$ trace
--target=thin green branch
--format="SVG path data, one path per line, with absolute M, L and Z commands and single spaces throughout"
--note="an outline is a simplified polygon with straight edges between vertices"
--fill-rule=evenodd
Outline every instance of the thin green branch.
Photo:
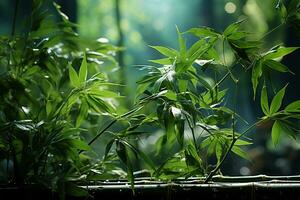
M 128 116 L 136 112 L 142 108 L 143 107 L 137 107 L 139 108 L 135 108 L 120 116 L 111 121 L 111 122 L 98 133 L 88 144 L 89 145 L 93 144 L 100 136 L 108 130 L 111 126 L 115 124 L 118 120 Z M 82 151 L 79 151 L 79 155 L 80 154 L 85 151 L 84 150 L 80 150 Z
M 233 138 L 232 142 L 231 143 L 224 156 L 217 166 L 211 171 L 205 180 L 204 183 L 208 183 L 213 176 L 221 167 L 228 156 L 235 143 L 237 140 L 237 138 Z
M 261 120 L 260 120 L 256 122 L 250 126 L 237 137 L 237 140 L 244 136 L 244 135 L 250 131 L 254 128 L 260 123 L 263 121 Z
M 254 128 L 258 124 L 262 121 L 260 120 L 250 126 L 243 132 L 238 136 L 236 138 L 235 134 L 235 130 L 234 119 L 233 117 L 233 136 L 232 141 L 225 154 L 221 161 L 209 174 L 205 180 L 204 183 L 208 183 L 215 174 L 221 167 L 224 162 L 228 156 L 234 145 L 237 140 L 238 140 L 247 133 Z
M 269 35 L 273 32 L 280 28 L 280 27 L 284 25 L 284 23 L 282 23 L 278 25 L 266 33 L 261 37 L 261 40 L 268 36 Z
M 185 113 L 185 118 L 187 119 L 188 125 L 192 133 L 193 141 L 195 147 L 197 151 L 198 153 L 199 151 L 196 139 L 195 135 L 194 128 L 191 123 L 187 115 Z

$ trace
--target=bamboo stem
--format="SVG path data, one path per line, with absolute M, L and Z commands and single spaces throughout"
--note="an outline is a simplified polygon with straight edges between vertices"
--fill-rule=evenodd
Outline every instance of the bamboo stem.
M 293 183 L 299 183 L 300 185 L 300 175 L 290 176 L 270 176 L 266 175 L 244 176 L 228 176 L 216 175 L 211 178 L 213 184 L 228 183 L 232 184 L 243 183 L 252 183 L 256 182 L 265 183 L 286 183 L 284 184 Z M 204 185 L 206 184 L 202 184 L 206 178 L 207 177 L 193 177 L 187 178 L 181 177 L 183 178 L 178 178 L 169 183 L 170 184 L 181 185 L 196 184 L 194 185 L 200 184 Z M 161 180 L 157 180 L 151 177 L 139 177 L 135 178 L 135 184 L 138 185 L 158 185 L 167 184 L 165 181 Z M 129 184 L 127 179 L 112 179 L 108 181 L 106 180 L 101 180 L 94 182 L 98 185 L 124 185 Z
M 120 5 L 121 0 L 115 0 L 115 9 L 116 25 L 119 38 L 117 43 L 118 47 L 123 47 L 124 45 L 124 36 L 121 24 L 122 15 Z M 125 71 L 124 66 L 124 54 L 122 50 L 120 51 L 119 51 L 117 55 L 118 61 L 120 67 L 121 77 L 121 83 L 125 83 L 126 81 Z
M 170 183 L 136 183 L 135 185 L 135 189 L 150 189 L 167 188 L 171 187 L 178 188 L 186 188 L 209 189 L 213 190 L 213 188 L 228 188 L 226 189 L 235 188 L 241 188 L 239 189 L 245 188 L 245 189 L 250 187 L 253 188 L 300 188 L 300 182 L 248 182 L 222 183 L 218 182 L 209 184 L 181 183 L 176 183 L 172 182 Z M 104 190 L 102 189 L 111 190 L 109 189 L 116 190 L 121 190 L 125 189 L 131 190 L 130 184 L 128 183 L 122 183 L 124 184 L 119 184 L 103 185 L 99 184 L 95 185 L 81 186 L 82 187 L 87 188 L 90 190 Z
M 205 180 L 204 183 L 208 183 L 213 176 L 221 167 L 224 162 L 228 156 L 235 143 L 237 139 L 238 138 L 233 138 L 233 139 L 230 145 L 221 161 L 209 174 Z

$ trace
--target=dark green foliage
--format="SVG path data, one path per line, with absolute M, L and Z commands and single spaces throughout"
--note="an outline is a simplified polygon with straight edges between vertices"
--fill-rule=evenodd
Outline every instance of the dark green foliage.
M 80 38 L 74 30 L 75 25 L 68 21 L 67 17 L 60 11 L 60 7 L 55 3 L 53 7 L 57 10 L 58 19 L 53 18 L 45 8 L 50 3 L 46 1 L 33 1 L 33 9 L 28 20 L 29 26 L 25 33 L 15 33 L 10 36 L 0 38 L 1 45 L 0 50 L 1 83 L 0 108 L 0 162 L 3 166 L 1 173 L 1 183 L 15 184 L 19 185 L 37 183 L 61 192 L 71 192 L 76 195 L 87 194 L 76 188 L 73 182 L 82 179 L 82 172 L 88 167 L 87 158 L 77 152 L 82 151 L 90 151 L 90 147 L 80 134 L 85 130 L 79 127 L 86 121 L 90 113 L 108 114 L 115 116 L 115 106 L 106 99 L 120 96 L 109 89 L 115 84 L 109 83 L 105 73 L 99 71 L 98 64 L 109 65 L 115 62 L 111 54 L 118 49 L 111 45 L 94 41 L 90 41 Z
M 293 73 L 291 69 L 280 62 L 281 58 L 297 50 L 299 47 L 286 47 L 278 45 L 266 51 L 263 48 L 263 38 L 258 40 L 250 39 L 250 34 L 242 28 L 247 20 L 242 20 L 229 25 L 222 33 L 208 27 L 192 28 L 182 34 L 177 27 L 178 41 L 178 49 L 160 46 L 149 46 L 162 54 L 160 59 L 150 61 L 153 65 L 141 66 L 147 73 L 138 83 L 135 104 L 129 111 L 121 105 L 119 91 L 121 84 L 110 82 L 110 75 L 101 66 L 115 68 L 117 64 L 112 55 L 119 49 L 107 43 L 82 39 L 74 30 L 75 26 L 61 11 L 59 5 L 54 4 L 58 19 L 53 18 L 44 8 L 50 2 L 44 1 L 33 1 L 33 9 L 28 20 L 30 25 L 26 33 L 0 37 L 0 164 L 6 166 L 1 172 L 1 183 L 22 185 L 27 184 L 41 184 L 59 192 L 62 199 L 67 192 L 76 196 L 87 195 L 87 191 L 76 184 L 87 184 L 91 181 L 123 178 L 127 178 L 133 190 L 135 177 L 144 175 L 165 180 L 194 176 L 208 176 L 206 182 L 221 169 L 223 163 L 230 152 L 245 159 L 249 159 L 242 146 L 251 145 L 251 140 L 245 135 L 258 125 L 272 121 L 272 142 L 277 145 L 283 133 L 295 138 L 300 128 L 293 122 L 300 119 L 300 100 L 292 102 L 283 108 L 283 99 L 288 88 L 287 84 L 275 94 L 270 94 L 272 79 L 271 73 Z M 236 108 L 227 104 L 228 94 L 231 88 L 226 88 L 223 83 L 228 79 L 238 88 L 240 75 L 236 74 L 236 68 L 241 73 L 250 74 L 248 82 L 252 82 L 253 100 L 258 93 L 263 114 L 256 122 L 244 130 L 237 130 L 237 124 L 246 122 L 237 112 Z M 277 5 L 284 24 L 292 24 L 299 29 L 299 0 L 293 0 L 287 5 L 280 0 Z M 141 141 L 156 130 L 162 130 L 162 134 L 155 142 L 154 148 L 160 160 L 154 159 L 154 151 L 143 152 L 140 147 Z M 104 133 L 109 138 L 105 143 L 103 158 L 92 146 Z M 195 42 L 188 46 L 186 40 L 188 34 L 196 38 Z M 229 60 L 224 52 L 230 52 L 235 57 Z M 91 127 L 100 127 L 99 132 L 93 132 Z M 235 96 L 232 104 L 236 103 L 238 96 Z M 103 119 L 108 120 L 106 125 Z M 89 140 L 83 136 L 88 135 Z

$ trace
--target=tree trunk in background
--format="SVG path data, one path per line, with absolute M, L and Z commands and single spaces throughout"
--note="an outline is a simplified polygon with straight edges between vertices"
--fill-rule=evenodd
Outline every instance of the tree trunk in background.
M 121 20 L 122 16 L 121 15 L 120 2 L 119 0 L 115 0 L 115 10 L 116 24 L 119 38 L 117 44 L 118 47 L 124 47 L 124 37 L 121 25 Z M 120 74 L 121 82 L 122 84 L 126 83 L 126 79 L 124 67 L 124 56 L 123 51 L 119 51 L 118 53 L 118 57 L 117 57 L 120 68 Z

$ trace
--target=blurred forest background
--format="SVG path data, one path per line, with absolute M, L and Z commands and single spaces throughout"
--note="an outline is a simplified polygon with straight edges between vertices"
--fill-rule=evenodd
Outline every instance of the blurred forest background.
M 125 103 L 129 107 L 133 105 L 136 86 L 136 81 L 143 75 L 137 65 L 149 64 L 147 60 L 159 58 L 157 53 L 147 45 L 159 45 L 177 48 L 176 24 L 182 32 L 192 27 L 209 26 L 221 31 L 231 23 L 240 19 L 247 18 L 245 25 L 250 32 L 254 32 L 253 37 L 262 37 L 280 23 L 280 19 L 276 11 L 276 0 L 199 0 L 71 0 L 57 0 L 56 2 L 62 6 L 62 11 L 66 13 L 72 22 L 78 24 L 77 32 L 84 37 L 111 41 L 114 44 L 124 49 L 116 56 L 120 66 L 118 76 L 112 78 L 122 82 L 125 86 L 122 91 L 124 95 L 128 96 Z M 300 174 L 300 143 L 285 138 L 275 149 L 271 142 L 268 127 L 260 127 L 252 137 L 254 145 L 249 146 L 248 153 L 252 159 L 250 162 L 242 160 L 237 163 L 234 156 L 227 160 L 223 170 L 226 175 L 251 175 L 258 174 L 279 175 Z M 299 51 L 285 58 L 285 64 L 290 67 L 297 76 L 290 76 L 278 77 L 278 80 L 284 79 L 290 82 L 288 101 L 300 99 L 300 94 L 298 88 L 300 84 L 299 76 L 300 72 L 299 59 Z M 260 112 L 259 106 L 252 102 L 251 90 L 240 89 L 238 104 L 239 114 L 245 117 L 249 122 L 253 122 Z M 294 30 L 277 28 L 265 44 L 268 49 L 279 41 L 288 46 L 300 46 L 299 38 L 300 34 Z M 15 1 L 7 0 L 0 0 L 0 34 L 10 35 L 14 5 Z M 17 18 L 22 19 L 30 12 L 30 0 L 21 0 Z M 244 88 L 251 88 L 248 81 L 243 82 L 243 77 L 239 77 Z

